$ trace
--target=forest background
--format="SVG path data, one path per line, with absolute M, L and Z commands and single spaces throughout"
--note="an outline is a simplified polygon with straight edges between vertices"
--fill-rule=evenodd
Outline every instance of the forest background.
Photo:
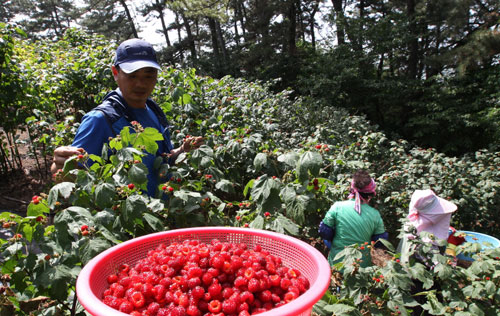
M 142 32 L 155 33 L 164 41 L 157 44 L 161 61 L 165 65 L 196 68 L 199 74 L 217 78 L 229 75 L 250 80 L 274 81 L 274 91 L 291 88 L 295 96 L 308 96 L 329 105 L 346 109 L 353 114 L 363 114 L 390 136 L 400 137 L 424 147 L 432 147 L 446 154 L 457 156 L 483 148 L 495 151 L 499 144 L 499 66 L 500 39 L 499 28 L 500 10 L 498 1 L 443 0 L 435 1 L 408 0 L 404 1 L 296 0 L 146 1 L 105 0 L 55 1 L 6 0 L 0 9 L 0 22 L 15 22 L 24 29 L 29 39 L 45 38 L 53 40 L 63 37 L 68 27 L 77 27 L 93 34 L 101 34 L 113 42 L 139 36 Z M 87 99 L 83 109 L 88 110 L 95 104 Z M 156 31 L 151 25 L 160 26 Z

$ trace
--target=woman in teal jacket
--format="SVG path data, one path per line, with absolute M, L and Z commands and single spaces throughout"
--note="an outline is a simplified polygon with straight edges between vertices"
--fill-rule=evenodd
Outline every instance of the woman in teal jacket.
M 379 211 L 369 205 L 370 199 L 376 195 L 376 183 L 366 170 L 358 170 L 353 176 L 351 184 L 351 193 L 348 200 L 344 201 L 335 202 L 325 216 L 320 225 L 319 232 L 328 248 L 330 241 L 331 243 L 328 259 L 330 265 L 334 265 L 342 260 L 334 260 L 335 256 L 347 246 L 355 244 L 361 245 L 367 242 L 375 241 L 381 238 L 388 239 L 388 234 L 385 230 L 384 224 Z M 367 246 L 363 252 L 363 258 L 360 266 L 365 267 L 371 265 L 371 256 Z

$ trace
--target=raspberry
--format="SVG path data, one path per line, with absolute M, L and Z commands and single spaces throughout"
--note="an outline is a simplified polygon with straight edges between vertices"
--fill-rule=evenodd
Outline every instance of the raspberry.
M 87 225 L 82 225 L 80 229 L 82 230 L 80 231 L 84 231 L 88 230 L 89 226 Z
M 213 300 L 209 302 L 208 306 L 208 310 L 212 313 L 219 313 L 222 309 L 222 305 L 220 301 L 218 300 Z
M 291 282 L 290 279 L 286 278 L 282 278 L 280 284 L 281 289 L 286 290 L 291 286 Z
M 192 297 L 198 300 L 202 298 L 204 296 L 205 292 L 204 288 L 201 286 L 195 286 L 191 291 L 191 293 Z
M 281 277 L 279 275 L 275 274 L 269 277 L 270 283 L 271 281 L 271 286 L 278 287 L 280 286 L 281 282 Z
M 123 298 L 125 294 L 125 287 L 119 284 L 115 284 L 117 285 L 112 289 L 113 291 L 113 296 L 117 298 Z
M 222 311 L 226 314 L 232 314 L 236 312 L 237 308 L 236 302 L 233 300 L 224 300 L 222 304 Z
M 252 314 L 249 314 L 248 310 L 243 310 L 239 312 L 238 316 L 249 316 Z
M 286 293 L 285 293 L 284 297 L 284 301 L 287 303 L 297 298 L 298 297 L 296 293 L 292 292 L 288 292 Z
M 244 273 L 244 277 L 248 280 L 250 280 L 255 277 L 255 271 L 251 268 L 247 268 Z
M 266 302 L 271 301 L 271 297 L 272 295 L 270 291 L 269 290 L 265 290 L 261 292 L 260 291 L 259 298 L 260 300 L 264 302 Z
M 127 288 L 131 281 L 131 278 L 127 276 L 125 276 L 119 280 L 119 284 Z M 113 280 L 115 276 L 117 280 L 118 278 L 118 276 L 114 275 L 110 275 L 112 276 L 108 276 L 108 282 L 109 282 L 111 278 Z M 112 281 L 111 283 L 113 283 Z
M 287 273 L 287 274 L 290 279 L 299 277 L 300 276 L 300 272 L 298 270 L 294 269 L 289 269 Z
M 208 287 L 208 292 L 213 298 L 218 297 L 221 293 L 222 289 L 221 285 L 217 282 L 214 282 L 213 284 Z
M 201 316 L 202 314 L 202 313 L 198 307 L 194 305 L 190 305 L 186 310 L 186 314 L 189 316 Z
M 144 306 L 145 302 L 145 300 L 144 295 L 140 292 L 137 291 L 133 293 L 132 294 L 130 298 L 133 304 L 136 308 L 140 308 Z
M 156 315 L 159 310 L 161 305 L 156 302 L 152 302 L 148 305 L 147 310 L 147 312 L 151 315 Z
M 169 245 L 161 244 L 156 248 L 148 251 L 146 257 L 135 263 L 133 267 L 126 264 L 120 266 L 117 273 L 106 276 L 110 288 L 104 289 L 103 302 L 116 309 L 123 309 L 137 315 L 173 316 L 177 315 L 190 316 L 199 316 L 206 315 L 217 316 L 258 314 L 282 305 L 296 298 L 309 288 L 309 281 L 298 270 L 281 265 L 281 258 L 272 255 L 258 244 L 251 249 L 245 244 L 235 244 L 214 239 L 208 245 L 195 240 L 188 240 L 173 243 Z M 122 303 L 128 301 L 129 305 Z
M 249 291 L 254 293 L 260 290 L 260 282 L 255 278 L 253 278 L 249 280 L 248 285 L 248 289 Z
M 128 186 L 129 189 L 132 190 L 136 187 L 135 186 L 133 183 L 129 183 Z
M 242 276 L 238 276 L 235 280 L 234 282 L 234 286 L 237 288 L 241 288 L 246 286 L 248 282 L 246 278 Z

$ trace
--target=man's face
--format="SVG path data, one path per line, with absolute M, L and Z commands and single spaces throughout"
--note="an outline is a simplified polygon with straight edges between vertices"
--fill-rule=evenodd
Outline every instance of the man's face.
M 112 71 L 116 82 L 129 106 L 137 108 L 144 108 L 147 98 L 151 95 L 157 81 L 157 69 L 148 67 L 140 69 L 134 72 L 128 74 L 123 71 L 118 69 L 114 66 L 112 66 Z

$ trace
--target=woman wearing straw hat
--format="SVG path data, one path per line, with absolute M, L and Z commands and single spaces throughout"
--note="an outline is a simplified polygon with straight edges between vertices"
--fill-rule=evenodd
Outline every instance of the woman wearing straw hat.
M 319 232 L 325 243 L 330 248 L 328 259 L 330 265 L 334 265 L 342 260 L 334 260 L 336 255 L 346 247 L 355 244 L 362 245 L 367 242 L 375 241 L 381 238 L 388 239 L 388 234 L 385 230 L 379 211 L 369 205 L 370 200 L 376 195 L 376 183 L 366 170 L 359 170 L 353 174 L 350 190 L 349 200 L 334 203 L 320 224 Z M 360 265 L 364 267 L 371 265 L 371 256 L 367 246 L 363 251 L 363 258 Z

